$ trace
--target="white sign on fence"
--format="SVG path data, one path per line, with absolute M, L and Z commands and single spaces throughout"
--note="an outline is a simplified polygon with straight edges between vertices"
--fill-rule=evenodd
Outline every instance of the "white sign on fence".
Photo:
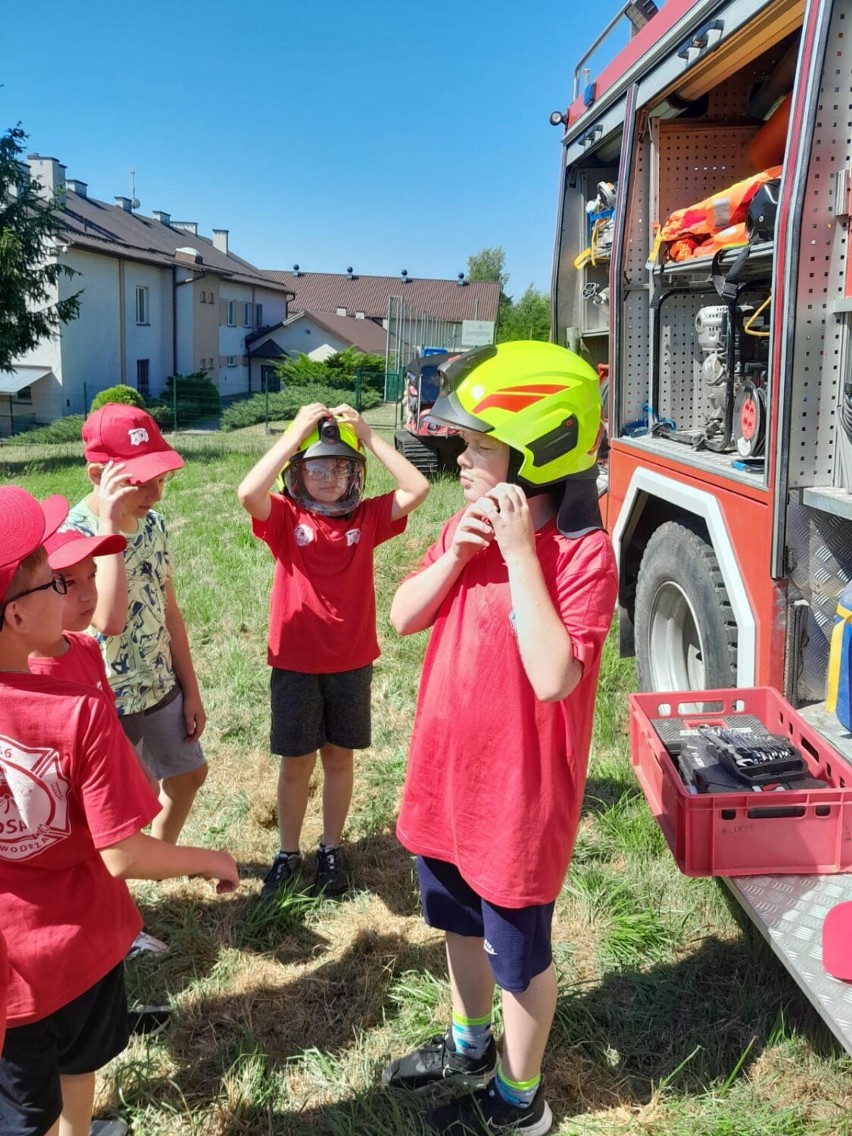
M 494 339 L 494 331 L 495 325 L 494 321 L 482 320 L 462 320 L 461 344 L 464 349 L 492 344 Z

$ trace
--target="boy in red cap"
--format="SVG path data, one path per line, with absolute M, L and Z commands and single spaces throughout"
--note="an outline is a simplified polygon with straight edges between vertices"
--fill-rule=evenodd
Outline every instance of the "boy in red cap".
M 199 741 L 206 720 L 185 627 L 172 582 L 172 563 L 164 519 L 152 508 L 161 498 L 167 478 L 184 464 L 182 458 L 166 443 L 152 417 L 137 407 L 109 403 L 88 417 L 83 426 L 82 437 L 92 491 L 70 511 L 66 525 L 88 536 L 122 535 L 128 540 L 123 557 L 103 556 L 105 571 L 99 575 L 97 604 L 92 618 L 124 731 L 160 784 L 161 811 L 152 825 L 152 835 L 175 844 L 208 769 Z
M 142 774 L 107 699 L 89 687 L 29 673 L 29 654 L 42 653 L 61 636 L 65 579 L 50 568 L 43 545 L 64 519 L 68 502 L 55 496 L 40 504 L 18 486 L 0 487 L 0 840 L 0 907 L 8 953 L 7 1030 L 0 1059 L 0 1131 L 6 1136 L 53 1136 L 59 1129 L 75 1136 L 89 1132 L 96 1071 L 124 1048 L 129 1034 L 122 961 L 142 922 L 124 880 L 198 875 L 219 881 L 217 891 L 232 891 L 240 884 L 235 862 L 227 852 L 167 845 L 141 832 L 160 808 Z

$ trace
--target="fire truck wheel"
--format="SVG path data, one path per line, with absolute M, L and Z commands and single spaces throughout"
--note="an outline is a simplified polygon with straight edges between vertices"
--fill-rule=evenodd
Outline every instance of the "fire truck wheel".
M 701 522 L 686 520 L 662 524 L 649 539 L 640 564 L 637 582 L 634 618 L 635 646 L 639 686 L 642 691 L 693 690 L 733 687 L 736 681 L 737 628 L 717 559 Z

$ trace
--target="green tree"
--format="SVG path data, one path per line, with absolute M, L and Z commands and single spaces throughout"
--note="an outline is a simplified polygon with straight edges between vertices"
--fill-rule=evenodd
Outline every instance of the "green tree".
M 80 291 L 69 297 L 50 302 L 61 278 L 77 275 L 69 266 L 59 263 L 56 257 L 56 243 L 61 233 L 61 216 L 54 201 L 44 196 L 38 184 L 31 181 L 24 157 L 24 143 L 27 136 L 19 124 L 0 135 L 0 371 L 11 371 L 15 358 L 25 354 L 79 314 Z
M 512 300 L 504 292 L 510 275 L 505 272 L 505 252 L 501 245 L 485 249 L 468 257 L 468 279 L 472 282 L 498 282 L 500 286 L 497 320 L 496 337 L 499 341 L 501 327 L 511 319 Z
M 496 338 L 498 342 L 526 339 L 547 341 L 550 337 L 550 302 L 547 294 L 536 289 L 531 283 L 518 302 L 511 302 L 499 324 Z
M 490 248 L 486 248 L 468 257 L 468 279 L 472 282 L 499 282 L 502 294 L 509 279 L 509 274 L 505 272 L 505 252 L 501 245 Z

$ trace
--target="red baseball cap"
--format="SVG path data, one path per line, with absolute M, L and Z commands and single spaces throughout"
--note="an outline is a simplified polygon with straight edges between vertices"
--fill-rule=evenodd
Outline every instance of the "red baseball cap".
M 127 547 L 126 537 L 117 534 L 86 536 L 76 530 L 67 530 L 55 534 L 45 541 L 45 546 L 48 556 L 48 563 L 55 572 L 75 566 L 87 558 L 108 555 L 121 552 Z
M 50 496 L 40 503 L 31 494 L 16 486 L 1 486 L 0 491 L 0 600 L 5 595 L 21 562 L 37 549 L 56 531 L 67 515 L 69 506 L 65 498 L 58 495 Z
M 90 463 L 124 462 L 126 476 L 132 483 L 141 484 L 184 466 L 183 458 L 165 442 L 154 419 L 143 410 L 133 406 L 108 403 L 86 418 L 82 428 L 82 438 L 85 445 L 84 456 Z

